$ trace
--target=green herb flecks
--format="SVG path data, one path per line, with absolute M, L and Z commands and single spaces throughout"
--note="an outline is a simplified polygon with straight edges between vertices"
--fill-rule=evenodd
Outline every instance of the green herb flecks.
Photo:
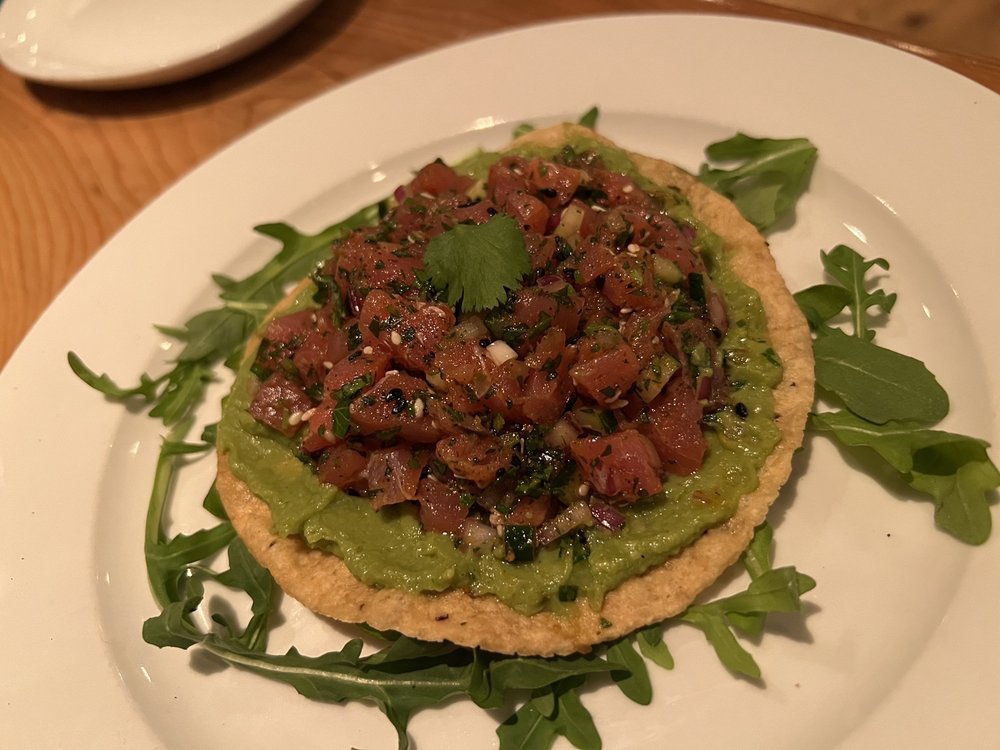
M 709 162 L 741 162 L 738 166 L 728 169 L 702 164 L 698 176 L 700 181 L 731 199 L 743 215 L 760 230 L 769 228 L 794 207 L 796 201 L 806 187 L 817 157 L 817 148 L 807 138 L 778 139 L 756 138 L 739 133 L 729 139 L 711 144 L 704 150 Z

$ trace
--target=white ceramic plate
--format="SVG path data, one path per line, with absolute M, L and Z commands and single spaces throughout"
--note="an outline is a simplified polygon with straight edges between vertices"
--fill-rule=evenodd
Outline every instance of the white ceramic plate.
M 229 63 L 264 45 L 291 27 L 318 4 L 317 0 L 172 0 L 5 0 L 0 6 L 0 63 L 26 79 L 68 87 L 100 89 L 135 87 L 180 80 Z
M 457 158 L 477 146 L 500 146 L 516 123 L 576 117 L 595 102 L 602 107 L 600 130 L 631 148 L 697 168 L 705 144 L 740 130 L 763 136 L 808 136 L 820 147 L 820 162 L 793 224 L 771 234 L 775 255 L 794 290 L 821 280 L 818 250 L 843 242 L 893 263 L 885 284 L 901 296 L 881 341 L 924 359 L 955 399 L 944 427 L 997 441 L 1000 358 L 995 344 L 996 208 L 1000 96 L 942 68 L 877 44 L 812 29 L 755 20 L 677 15 L 607 18 L 528 29 L 463 44 L 395 66 L 330 92 L 260 129 L 201 166 L 139 215 L 102 250 L 44 315 L 1 376 L 0 642 L 9 656 L 0 689 L 0 746 L 81 748 L 394 747 L 392 728 L 373 707 L 315 705 L 283 686 L 214 664 L 200 654 L 151 648 L 140 640 L 140 623 L 156 612 L 143 575 L 142 525 L 160 433 L 155 422 L 110 405 L 72 376 L 64 360 L 68 349 L 125 383 L 170 358 L 150 323 L 178 324 L 212 302 L 209 273 L 244 274 L 276 249 L 250 232 L 256 223 L 287 218 L 310 232 L 389 192 L 427 158 Z M 996 747 L 1000 742 L 993 704 L 1000 691 L 1000 651 L 995 646 L 1000 542 L 970 549 L 932 528 L 930 504 L 894 497 L 819 436 L 798 457 L 799 470 L 775 508 L 778 564 L 794 564 L 817 579 L 806 619 L 778 617 L 754 652 L 765 673 L 763 687 L 729 676 L 696 631 L 676 626 L 667 636 L 678 665 L 672 673 L 654 669 L 655 706 L 643 708 L 625 701 L 613 687 L 586 694 L 608 748 L 729 747 L 751 748 Z M 418 714 L 410 728 L 420 747 L 492 747 L 495 718 L 459 703 Z M 310 654 L 338 645 L 345 635 L 286 602 L 286 619 L 271 641 L 277 652 L 294 643 Z M 206 461 L 178 489 L 177 528 L 195 527 L 205 520 L 194 509 L 213 471 Z

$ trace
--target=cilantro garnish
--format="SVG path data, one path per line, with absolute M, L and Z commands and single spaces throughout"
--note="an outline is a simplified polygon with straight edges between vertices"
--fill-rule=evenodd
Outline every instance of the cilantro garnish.
M 424 256 L 424 277 L 436 288 L 444 292 L 447 302 L 454 306 L 460 302 L 464 311 L 482 311 L 496 306 L 506 299 L 508 290 L 515 291 L 521 287 L 520 280 L 531 271 L 530 257 L 525 247 L 523 236 L 515 220 L 507 215 L 496 215 L 483 225 L 458 225 L 434 238 L 428 243 Z

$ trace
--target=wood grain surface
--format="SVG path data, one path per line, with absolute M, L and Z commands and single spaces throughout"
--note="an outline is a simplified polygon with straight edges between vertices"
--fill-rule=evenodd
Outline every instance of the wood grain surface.
M 692 11 L 741 14 L 790 20 L 873 38 L 934 60 L 1000 92 L 1000 65 L 996 61 L 917 47 L 875 30 L 747 0 L 673 0 L 618 2 L 603 0 L 506 0 L 503 4 L 485 0 L 407 2 L 403 0 L 327 1 L 286 36 L 255 54 L 219 70 L 183 82 L 133 91 L 97 92 L 66 90 L 27 82 L 0 68 L 0 297 L 0 368 L 4 365 L 45 308 L 86 261 L 140 209 L 200 162 L 251 128 L 336 85 L 400 59 L 469 37 L 522 25 L 578 16 L 636 11 Z

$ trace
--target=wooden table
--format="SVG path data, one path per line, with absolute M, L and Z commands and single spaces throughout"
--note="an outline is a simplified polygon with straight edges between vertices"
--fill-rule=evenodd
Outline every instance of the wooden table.
M 186 172 L 256 125 L 325 90 L 397 60 L 474 35 L 532 23 L 603 13 L 641 11 L 725 12 L 795 21 L 877 39 L 941 63 L 1000 92 L 1000 63 L 917 48 L 874 31 L 745 0 L 671 0 L 614 2 L 610 0 L 427 0 L 417 3 L 408 0 L 328 1 L 280 41 L 233 65 L 188 81 L 144 90 L 113 92 L 74 91 L 27 83 L 0 68 L 0 293 L 0 368 L 4 365 L 36 319 L 83 264 L 140 209 Z

